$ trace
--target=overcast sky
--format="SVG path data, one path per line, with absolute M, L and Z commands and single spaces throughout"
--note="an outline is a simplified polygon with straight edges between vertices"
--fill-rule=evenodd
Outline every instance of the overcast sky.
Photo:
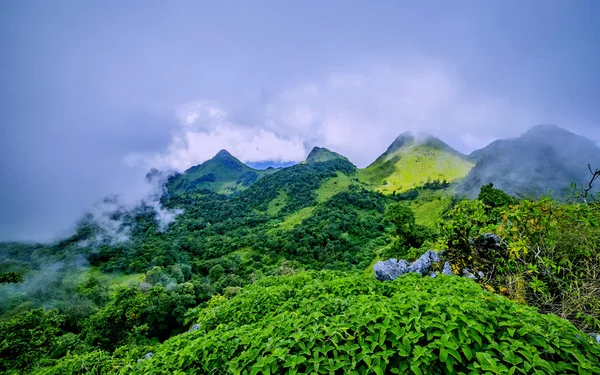
M 347 1 L 40 1 L 0 1 L 0 240 L 49 240 L 69 233 L 76 219 L 102 197 L 116 193 L 134 199 L 142 194 L 144 173 L 151 167 L 184 170 L 207 159 L 224 147 L 244 162 L 286 162 L 303 160 L 313 145 L 324 146 L 344 155 L 361 168 L 371 163 L 402 131 L 429 131 L 465 154 L 500 137 L 515 137 L 538 123 L 553 123 L 600 141 L 600 1 Z

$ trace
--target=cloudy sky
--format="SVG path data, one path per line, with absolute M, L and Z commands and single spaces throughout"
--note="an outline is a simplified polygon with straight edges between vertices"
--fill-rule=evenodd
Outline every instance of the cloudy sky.
M 286 162 L 303 160 L 313 145 L 324 146 L 343 154 L 360 167 L 370 164 L 402 131 L 429 131 L 465 154 L 500 137 L 515 137 L 538 123 L 553 123 L 600 141 L 600 2 L 594 0 L 552 1 L 191 1 L 0 1 L 0 240 L 49 240 L 68 233 L 81 213 L 107 194 L 120 194 L 133 201 L 144 192 L 143 176 L 149 167 L 184 170 L 207 159 L 223 147 L 245 162 Z

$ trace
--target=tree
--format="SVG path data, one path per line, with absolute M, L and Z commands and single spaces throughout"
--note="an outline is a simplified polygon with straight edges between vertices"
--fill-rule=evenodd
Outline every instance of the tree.
M 426 227 L 416 224 L 414 213 L 408 206 L 401 203 L 389 205 L 384 217 L 395 226 L 395 233 L 397 237 L 395 247 L 396 248 L 394 254 L 400 251 L 405 255 L 410 248 L 420 248 L 427 239 L 431 237 L 431 233 Z
M 20 274 L 13 272 L 4 273 L 0 272 L 0 284 L 18 283 L 22 283 L 24 281 L 22 276 Z
M 512 197 L 500 189 L 494 188 L 493 182 L 483 186 L 482 186 L 479 194 L 478 199 L 488 206 L 492 208 L 507 206 L 516 202 L 516 200 Z
M 64 319 L 56 309 L 47 311 L 43 309 L 34 309 L 15 316 L 6 321 L 0 321 L 0 366 L 0 372 L 4 372 L 10 370 L 26 370 L 30 368 L 40 360 L 49 356 L 56 346 L 58 339 L 63 332 L 61 327 Z

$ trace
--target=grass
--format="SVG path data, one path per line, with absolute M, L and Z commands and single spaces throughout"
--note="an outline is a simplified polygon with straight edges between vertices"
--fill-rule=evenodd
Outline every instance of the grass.
M 279 213 L 280 210 L 284 207 L 287 202 L 289 197 L 288 196 L 287 192 L 283 190 L 280 190 L 277 197 L 271 200 L 268 204 L 267 210 L 267 214 L 273 216 Z
M 421 191 L 419 197 L 415 200 L 411 202 L 410 206 L 415 214 L 416 224 L 423 225 L 432 228 L 436 225 L 437 220 L 442 218 L 443 214 L 449 209 L 452 204 L 454 194 L 452 189 L 443 189 L 445 190 L 429 191 Z
M 98 279 L 108 283 L 111 293 L 117 289 L 123 287 L 127 287 L 141 283 L 145 277 L 144 273 L 131 274 L 115 273 L 106 274 L 108 273 L 102 273 L 101 270 L 95 267 L 91 267 L 79 275 L 80 280 L 91 277 L 95 277 Z
M 381 255 L 385 247 L 384 247 L 377 249 L 374 253 L 374 257 L 372 261 L 369 265 L 363 272 L 363 274 L 368 275 L 374 275 L 374 270 L 373 268 L 376 263 L 382 260 Z M 388 246 L 390 245 L 385 245 Z
M 311 216 L 314 211 L 316 207 L 314 206 L 310 206 L 301 209 L 298 211 L 286 217 L 284 221 L 280 223 L 277 229 L 286 230 L 291 230 L 296 226 L 302 223 L 303 220 Z
M 251 257 L 254 252 L 250 247 L 245 247 L 232 252 L 228 255 L 238 255 L 243 260 L 247 260 Z
M 354 183 L 353 178 L 342 173 L 338 172 L 336 177 L 333 177 L 324 181 L 319 188 L 315 191 L 317 202 L 321 203 L 327 201 L 335 195 L 342 192 L 349 190 L 350 185 Z
M 446 151 L 424 146 L 413 146 L 402 148 L 364 169 L 359 171 L 359 179 L 368 184 L 372 188 L 386 194 L 396 191 L 401 192 L 422 185 L 428 181 L 438 180 L 452 182 L 464 178 L 473 166 L 473 163 L 459 156 Z

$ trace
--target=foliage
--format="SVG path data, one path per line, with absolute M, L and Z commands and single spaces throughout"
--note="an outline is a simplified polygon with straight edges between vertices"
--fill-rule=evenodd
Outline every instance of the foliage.
M 5 272 L 0 272 L 0 284 L 18 283 L 22 283 L 24 281 L 22 275 L 19 274 L 15 272 L 9 272 L 3 273 Z
M 395 240 L 392 246 L 386 249 L 382 255 L 385 258 L 391 258 L 411 260 L 419 255 L 418 252 L 411 251 L 411 249 L 419 249 L 424 243 L 432 237 L 432 233 L 426 227 L 416 224 L 414 213 L 409 206 L 401 203 L 397 203 L 388 206 L 385 215 L 386 220 L 392 223 L 395 229 Z
M 505 211 L 500 225 L 497 231 L 507 243 L 508 261 L 501 275 L 503 283 L 510 289 L 514 289 L 515 280 L 523 280 L 526 286 L 525 291 L 514 291 L 524 293 L 524 298 L 528 303 L 539 307 L 542 311 L 552 313 L 572 321 L 582 328 L 600 330 L 600 240 L 600 204 L 564 204 L 544 198 L 538 201 L 523 201 Z
M 42 358 L 50 356 L 55 349 L 59 346 L 59 337 L 63 333 L 62 326 L 64 319 L 57 310 L 32 309 L 17 315 L 6 321 L 0 321 L 0 372 L 16 371 L 15 373 L 30 369 L 38 363 Z
M 365 246 L 378 240 L 384 242 L 384 225 L 382 221 L 382 214 L 385 209 L 386 198 L 380 194 L 352 187 L 350 191 L 337 194 L 324 205 L 319 206 L 312 215 L 290 231 L 283 233 L 278 241 L 273 243 L 273 250 L 291 260 L 296 260 L 315 269 L 329 268 L 346 269 L 356 267 L 361 269 L 370 263 L 373 255 L 373 249 Z
M 453 277 L 423 278 L 413 275 L 404 276 L 392 282 L 380 283 L 369 277 L 327 272 L 303 273 L 290 277 L 266 278 L 249 287 L 232 299 L 215 305 L 203 314 L 199 321 L 200 330 L 171 338 L 160 347 L 152 358 L 123 368 L 122 373 L 162 374 L 167 373 L 211 373 L 216 370 L 237 374 L 321 373 L 350 374 L 414 373 L 419 374 L 482 374 L 486 373 L 543 374 L 592 374 L 600 371 L 600 347 L 591 343 L 586 335 L 557 317 L 539 314 L 533 309 L 521 306 L 502 297 L 484 291 L 471 281 Z
M 507 194 L 503 191 L 499 189 L 493 188 L 493 183 L 489 183 L 489 184 L 482 186 L 479 194 L 478 198 L 482 203 L 491 208 L 501 207 L 516 203 L 516 199 Z
M 490 184 L 483 187 L 477 200 L 456 202 L 450 178 L 442 172 L 420 175 L 416 170 L 449 150 L 429 145 L 403 149 L 379 160 L 379 172 L 392 173 L 401 166 L 412 190 L 397 190 L 398 176 L 387 176 L 383 196 L 375 180 L 369 180 L 345 159 L 321 150 L 313 161 L 263 175 L 242 168 L 228 155 L 220 155 L 213 171 L 198 169 L 195 183 L 162 197 L 161 203 L 168 209 L 184 211 L 166 230 L 160 225 L 154 208 L 144 203 L 132 210 L 117 209 L 109 215 L 115 227 L 127 234 L 127 241 L 115 241 L 92 216 L 80 221 L 75 235 L 53 244 L 0 244 L 0 272 L 22 274 L 25 282 L 0 285 L 0 322 L 12 331 L 2 343 L 7 371 L 49 373 L 116 373 L 185 371 L 189 373 L 242 368 L 275 372 L 357 372 L 393 373 L 394 365 L 398 372 L 449 373 L 505 372 L 514 366 L 516 373 L 561 373 L 594 371 L 585 357 L 596 353 L 569 324 L 484 292 L 471 282 L 441 278 L 434 280 L 407 277 L 385 285 L 354 274 L 303 272 L 322 269 L 365 272 L 376 260 L 393 257 L 411 260 L 430 248 L 442 250 L 457 274 L 462 268 L 485 273 L 479 281 L 487 289 L 568 319 L 584 330 L 599 330 L 599 206 L 595 203 L 561 203 L 550 200 L 518 201 Z M 486 234 L 500 235 L 502 244 L 491 246 L 480 239 Z M 471 166 L 459 154 L 455 172 Z M 202 187 L 220 183 L 218 190 L 234 194 L 222 195 Z M 196 332 L 184 333 L 198 318 L 202 329 Z M 539 337 L 539 327 L 548 328 L 553 337 Z M 222 168 L 235 170 L 224 183 Z M 149 352 L 158 352 L 154 360 L 141 360 Z M 444 215 L 444 220 L 435 228 L 433 222 Z M 57 308 L 45 312 L 37 307 Z
M 184 316 L 187 309 L 196 305 L 194 287 L 191 283 L 179 284 L 175 290 L 170 291 L 165 289 L 162 285 L 157 285 L 148 289 L 145 293 L 134 287 L 119 290 L 114 300 L 88 319 L 82 334 L 86 343 L 92 346 L 108 351 L 112 351 L 117 347 L 124 344 L 142 341 L 143 338 L 157 338 L 162 341 L 172 334 L 183 330 Z
M 482 189 L 481 198 L 473 201 L 464 200 L 455 207 L 445 220 L 440 222 L 440 240 L 437 248 L 446 250 L 445 257 L 453 263 L 455 273 L 466 267 L 474 271 L 482 271 L 486 277 L 481 281 L 518 301 L 538 307 L 542 310 L 569 319 L 583 329 L 600 330 L 600 283 L 598 276 L 600 269 L 600 204 L 570 204 L 557 202 L 547 197 L 537 201 L 522 200 L 518 202 L 489 185 Z M 494 233 L 502 238 L 501 247 L 481 247 L 479 239 L 484 233 Z

